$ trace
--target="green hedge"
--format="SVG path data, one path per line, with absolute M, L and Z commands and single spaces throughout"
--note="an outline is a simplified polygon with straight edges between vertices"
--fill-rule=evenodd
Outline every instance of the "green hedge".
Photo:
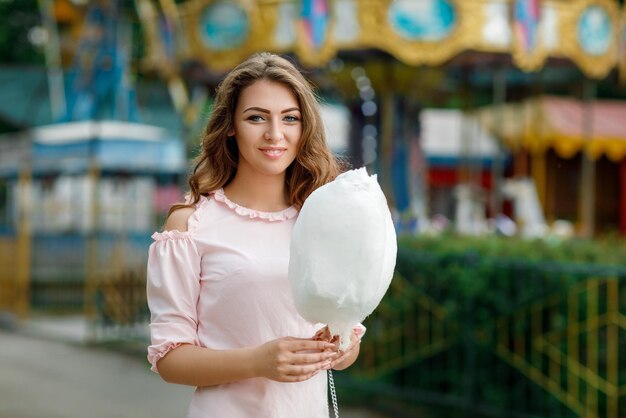
M 626 266 L 626 239 L 618 236 L 608 236 L 599 240 L 583 239 L 559 240 L 553 239 L 541 240 L 543 239 L 525 240 L 497 236 L 479 237 L 469 237 L 453 235 L 444 235 L 437 237 L 418 237 L 404 236 L 399 239 L 399 249 L 411 249 L 438 254 L 465 254 L 469 252 L 486 257 L 503 257 L 538 262 L 561 262 L 569 264 L 592 264 L 620 266 Z
M 576 417 L 575 413 L 549 392 L 530 381 L 518 370 L 495 355 L 496 321 L 556 295 L 566 295 L 576 283 L 590 279 L 618 278 L 618 290 L 625 298 L 620 299 L 620 312 L 626 308 L 626 244 L 616 236 L 602 240 L 529 241 L 500 237 L 475 238 L 448 235 L 439 237 L 402 237 L 399 242 L 396 272 L 415 290 L 445 309 L 448 319 L 458 325 L 460 339 L 448 349 L 371 381 L 359 377 L 358 371 L 338 378 L 347 390 L 341 395 L 375 401 L 382 409 L 398 402 L 444 412 L 432 413 L 432 416 L 473 416 Z M 542 332 L 567 329 L 567 307 L 564 303 L 550 311 Z M 371 331 L 366 339 L 375 339 L 377 330 L 392 326 L 374 312 L 364 323 Z M 400 307 L 401 295 L 389 291 L 382 303 Z M 531 332 L 530 319 L 526 318 L 512 323 L 525 335 Z M 626 385 L 626 360 L 620 363 L 620 378 Z M 626 347 L 626 333 L 621 333 L 616 343 Z M 599 343 L 600 353 L 604 353 L 607 341 Z M 548 363 L 538 365 L 539 369 L 547 373 Z M 584 288 L 577 298 L 583 301 L 586 297 Z M 600 401 L 599 411 L 601 417 L 606 407 Z M 528 351 L 532 349 L 532 337 L 528 335 Z M 601 300 L 599 309 L 606 309 L 606 304 Z M 582 319 L 586 312 L 581 306 L 580 313 Z M 405 321 L 403 314 L 397 314 L 398 319 Z M 608 289 L 604 283 L 600 294 Z M 566 353 L 568 347 L 559 346 Z

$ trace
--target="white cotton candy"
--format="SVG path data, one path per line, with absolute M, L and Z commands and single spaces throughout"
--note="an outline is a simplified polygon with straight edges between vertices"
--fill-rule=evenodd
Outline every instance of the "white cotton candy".
M 376 179 L 376 175 L 369 176 L 364 167 L 341 174 L 333 181 L 315 190 L 306 200 L 293 229 L 289 267 L 289 275 L 296 307 L 303 318 L 313 323 L 327 324 L 332 335 L 340 335 L 340 349 L 344 350 L 348 348 L 353 327 L 364 320 L 377 307 L 390 284 L 395 266 L 397 248 L 395 231 L 385 197 Z

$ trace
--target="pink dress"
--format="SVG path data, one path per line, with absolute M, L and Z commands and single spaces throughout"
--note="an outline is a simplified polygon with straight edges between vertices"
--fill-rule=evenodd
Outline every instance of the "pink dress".
M 234 204 L 220 188 L 208 198 L 202 198 L 188 222 L 188 232 L 168 231 L 153 234 L 154 241 L 149 250 L 147 292 L 151 318 L 151 344 L 148 349 L 148 359 L 157 373 L 157 361 L 174 348 L 184 343 L 217 349 L 228 349 L 262 345 L 268 341 L 287 336 L 311 338 L 320 326 L 315 326 L 302 319 L 295 308 L 287 275 L 291 231 L 298 213 L 294 207 L 278 212 L 260 212 Z M 227 417 L 315 418 L 328 417 L 327 387 L 326 374 L 321 372 L 309 380 L 298 383 L 282 383 L 263 378 L 256 378 L 215 386 L 197 388 L 190 404 L 187 416 L 192 418 Z

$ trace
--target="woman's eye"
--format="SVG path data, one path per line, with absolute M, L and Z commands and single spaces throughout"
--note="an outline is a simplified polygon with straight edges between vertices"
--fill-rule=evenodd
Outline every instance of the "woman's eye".
M 265 119 L 262 116 L 258 115 L 253 115 L 249 117 L 248 116 L 248 120 L 255 122 L 263 121 Z
M 284 119 L 288 122 L 295 122 L 299 121 L 299 118 L 297 116 L 291 115 L 286 115 Z

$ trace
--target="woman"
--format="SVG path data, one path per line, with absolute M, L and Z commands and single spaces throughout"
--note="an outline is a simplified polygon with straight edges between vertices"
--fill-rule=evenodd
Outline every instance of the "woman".
M 363 328 L 355 328 L 350 348 L 345 352 L 338 352 L 336 341 L 331 341 L 327 329 L 307 323 L 297 314 L 287 276 L 290 234 L 299 209 L 310 193 L 336 176 L 340 170 L 325 141 L 323 126 L 314 92 L 299 71 L 288 61 L 276 55 L 261 53 L 250 58 L 232 70 L 218 88 L 214 105 L 202 143 L 202 150 L 189 181 L 190 193 L 187 204 L 174 205 L 162 233 L 156 233 L 149 253 L 147 294 L 151 315 L 151 340 L 148 356 L 154 370 L 167 382 L 197 386 L 187 417 L 328 417 L 325 369 L 345 369 L 356 360 Z

